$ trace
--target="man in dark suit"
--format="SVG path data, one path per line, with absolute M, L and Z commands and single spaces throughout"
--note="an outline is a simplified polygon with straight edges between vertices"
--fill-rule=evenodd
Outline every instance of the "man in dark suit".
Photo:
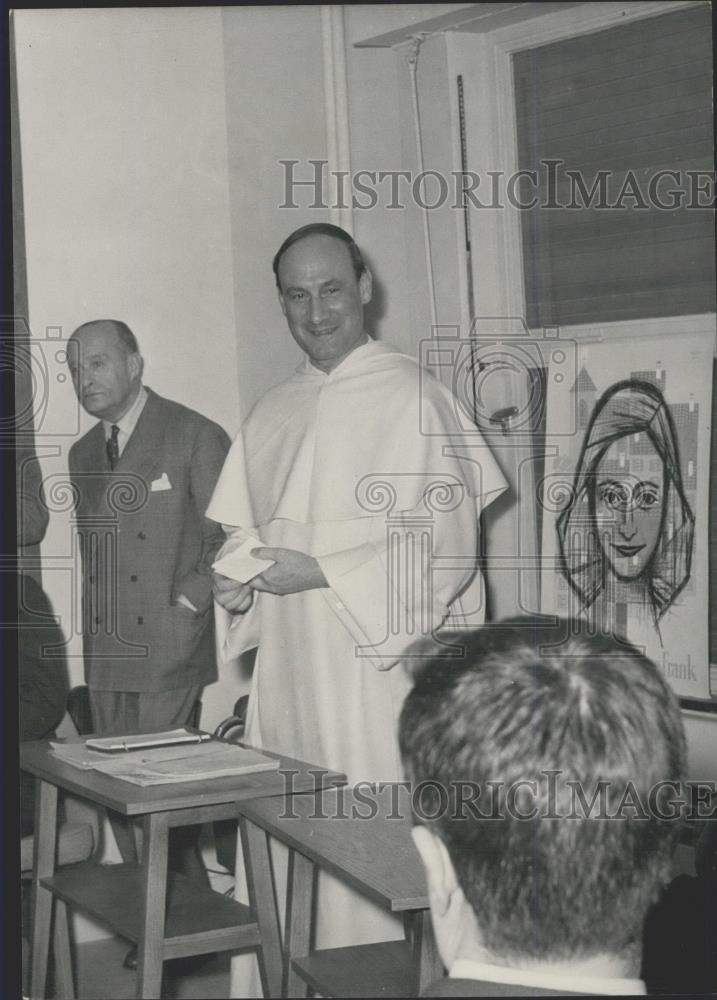
M 85 410 L 100 421 L 70 449 L 69 461 L 83 565 L 83 623 L 85 668 L 95 732 L 104 736 L 157 731 L 187 724 L 204 685 L 216 679 L 210 566 L 224 537 L 220 526 L 203 517 L 230 444 L 223 428 L 194 411 L 157 395 L 142 384 L 143 363 L 135 336 L 123 321 L 97 320 L 79 326 L 68 342 L 68 363 L 78 398 Z M 198 856 L 195 842 L 173 852 L 176 868 L 207 878 Z
M 613 637 L 589 635 L 578 622 L 559 622 L 552 627 L 528 618 L 517 618 L 451 637 L 465 650 L 453 664 L 445 658 L 445 645 L 426 659 L 400 718 L 400 744 L 407 777 L 413 784 L 414 839 L 426 869 L 432 917 L 438 946 L 450 977 L 430 986 L 427 996 L 525 996 L 570 994 L 631 995 L 646 992 L 639 974 L 645 913 L 670 877 L 671 859 L 681 826 L 681 786 L 685 764 L 685 739 L 677 701 L 655 665 L 630 645 Z

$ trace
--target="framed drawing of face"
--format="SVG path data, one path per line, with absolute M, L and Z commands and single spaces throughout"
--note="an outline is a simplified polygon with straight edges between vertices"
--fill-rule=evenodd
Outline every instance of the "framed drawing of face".
M 584 437 L 571 498 L 556 522 L 561 571 L 584 608 L 590 607 L 604 591 L 611 577 L 631 586 L 649 606 L 656 626 L 690 578 L 695 520 L 683 488 L 677 438 L 672 416 L 659 387 L 633 378 L 613 384 L 600 397 L 591 416 Z

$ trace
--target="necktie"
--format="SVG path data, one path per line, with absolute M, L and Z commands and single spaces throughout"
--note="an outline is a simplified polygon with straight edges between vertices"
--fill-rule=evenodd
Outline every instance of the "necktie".
M 116 425 L 112 425 L 111 430 L 111 434 L 106 443 L 107 454 L 111 470 L 114 470 L 119 459 L 119 448 L 118 441 L 119 427 Z

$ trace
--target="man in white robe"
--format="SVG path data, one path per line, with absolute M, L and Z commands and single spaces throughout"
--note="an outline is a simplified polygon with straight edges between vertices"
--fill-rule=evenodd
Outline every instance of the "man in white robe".
M 291 334 L 308 356 L 292 376 L 258 401 L 232 446 L 207 513 L 231 534 L 220 556 L 254 534 L 262 541 L 252 554 L 274 563 L 246 584 L 216 575 L 215 599 L 234 616 L 224 651 L 228 658 L 259 645 L 247 720 L 249 743 L 347 773 L 350 782 L 401 780 L 396 723 L 411 680 L 400 659 L 412 642 L 448 622 L 454 628 L 483 622 L 483 589 L 477 564 L 479 512 L 505 488 L 504 479 L 478 431 L 459 418 L 458 404 L 450 392 L 412 359 L 369 337 L 364 328 L 363 307 L 371 299 L 371 275 L 350 235 L 329 224 L 313 224 L 290 235 L 273 259 L 279 297 Z M 337 946 L 402 937 L 401 925 L 323 875 L 318 908 L 317 947 Z M 234 975 L 233 996 L 249 988 Z

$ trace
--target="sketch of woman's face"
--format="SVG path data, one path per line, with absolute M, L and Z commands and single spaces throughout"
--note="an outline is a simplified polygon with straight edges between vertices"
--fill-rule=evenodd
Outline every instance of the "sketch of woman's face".
M 631 471 L 631 458 L 628 448 L 630 438 L 616 440 L 608 449 L 597 467 L 595 509 L 598 533 L 605 556 L 615 575 L 622 580 L 635 580 L 641 577 L 657 545 L 663 520 L 664 490 L 664 474 L 662 462 L 652 442 L 643 435 L 639 459 L 642 463 L 639 473 Z M 651 467 L 656 466 L 655 459 L 659 459 L 659 471 L 651 471 Z

